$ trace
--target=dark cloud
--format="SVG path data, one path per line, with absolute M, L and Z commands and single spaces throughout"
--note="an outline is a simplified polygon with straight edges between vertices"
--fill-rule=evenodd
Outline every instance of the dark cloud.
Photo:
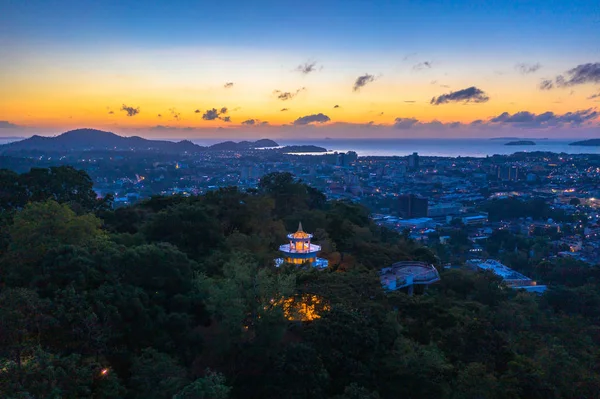
M 540 86 L 541 89 L 548 90 L 557 87 L 568 87 L 590 83 L 596 84 L 600 83 L 600 63 L 589 63 L 585 64 L 581 64 L 569 70 L 563 75 L 559 75 L 553 80 L 544 80 Z
M 283 112 L 288 111 L 288 108 L 283 108 L 279 111 Z
M 393 126 L 398 129 L 409 129 L 420 122 L 417 119 L 413 118 L 396 118 Z
M 539 89 L 542 90 L 551 90 L 554 86 L 553 81 L 548 79 L 544 79 L 539 85 Z
M 127 112 L 127 116 L 132 117 L 138 114 L 140 111 L 139 107 L 133 107 L 123 104 L 120 110 L 123 111 Z
M 296 69 L 296 71 L 297 71 L 305 75 L 306 75 L 317 70 L 317 63 L 314 61 L 310 61 L 299 65 Z
M 539 114 L 535 114 L 527 111 L 523 111 L 512 114 L 505 112 L 489 120 L 491 124 L 503 124 L 515 127 L 532 128 L 557 127 L 568 125 L 571 126 L 578 126 L 594 120 L 600 115 L 595 109 L 589 109 L 576 111 L 563 114 L 556 114 L 552 112 L 547 112 Z
M 265 125 L 269 125 L 269 122 L 267 121 L 262 121 L 260 124 L 260 125 L 265 126 Z
M 223 121 L 228 123 L 231 122 L 231 118 L 230 116 L 226 116 L 222 118 Z
M 416 64 L 413 66 L 413 70 L 418 71 L 424 70 L 425 69 L 429 69 L 432 67 L 432 63 L 429 61 L 423 61 L 425 62 L 420 62 Z
M 340 108 L 340 106 L 336 104 L 333 108 L 336 109 L 336 108 Z
M 8 121 L 0 121 L 0 128 L 15 128 L 19 127 L 18 125 L 11 123 Z
M 594 99 L 599 98 L 600 98 L 600 93 L 596 93 L 598 94 L 594 94 L 588 97 L 586 98 L 590 100 Z
M 224 88 L 232 88 L 234 85 L 234 83 L 232 82 L 228 82 L 224 84 Z
M 110 114 L 112 114 L 110 115 L 114 114 L 114 111 L 111 110 L 107 113 Z
M 405 118 L 399 117 L 395 119 L 393 127 L 397 129 L 405 130 L 413 128 L 441 128 L 445 127 L 452 128 L 457 128 L 462 126 L 462 123 L 458 122 L 443 123 L 437 120 L 433 120 L 429 122 L 422 122 L 417 119 L 413 117 Z
M 255 125 L 258 121 L 254 119 L 249 119 L 244 121 L 241 123 L 244 125 Z
M 292 123 L 295 125 L 307 125 L 313 123 L 325 123 L 330 121 L 331 120 L 328 116 L 323 114 L 324 113 L 320 113 L 318 114 L 314 114 L 301 117 L 297 119 Z
M 540 63 L 531 64 L 525 63 L 519 63 L 515 65 L 515 69 L 521 73 L 522 74 L 529 74 L 534 73 L 539 70 L 542 66 Z
M 197 109 L 193 112 L 197 114 L 200 113 L 202 112 L 198 109 Z
M 278 99 L 284 101 L 289 100 L 293 98 L 301 92 L 307 89 L 303 87 L 293 92 L 283 92 L 279 90 L 274 90 L 273 94 L 275 94 Z
M 404 103 L 414 103 L 417 101 L 413 100 L 405 100 Z
M 358 77 L 355 82 L 353 86 L 353 91 L 358 91 L 363 87 L 372 82 L 376 79 L 374 75 L 372 75 L 365 73 L 367 74 Z
M 162 114 L 160 114 L 156 115 L 160 118 L 162 117 Z
M 207 120 L 209 120 L 224 119 L 222 115 L 226 114 L 228 111 L 227 107 L 223 107 L 219 110 L 215 108 L 213 108 L 208 110 L 202 115 L 202 119 Z
M 586 64 L 582 64 L 575 67 L 566 72 L 567 78 L 560 76 L 557 77 L 557 85 L 562 86 L 571 86 L 589 83 L 600 83 L 600 63 L 588 63 Z
M 174 108 L 170 108 L 169 111 L 171 115 L 176 121 L 180 121 L 181 119 L 181 114 Z
M 479 103 L 483 103 L 489 101 L 489 98 L 486 93 L 473 86 L 468 88 L 456 91 L 441 95 L 437 97 L 433 97 L 430 103 L 434 105 L 446 104 L 453 102 L 462 102 L 466 103 L 470 102 Z

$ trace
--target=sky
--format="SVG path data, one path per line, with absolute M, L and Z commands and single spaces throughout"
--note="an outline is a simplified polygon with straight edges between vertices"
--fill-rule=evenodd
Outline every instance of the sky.
M 91 127 L 128 135 L 167 138 L 226 138 L 271 137 L 275 138 L 372 137 L 495 137 L 503 135 L 530 137 L 600 137 L 600 7 L 597 0 L 383 1 L 210 1 L 70 1 L 0 0 L 0 136 L 54 135 L 74 128 Z

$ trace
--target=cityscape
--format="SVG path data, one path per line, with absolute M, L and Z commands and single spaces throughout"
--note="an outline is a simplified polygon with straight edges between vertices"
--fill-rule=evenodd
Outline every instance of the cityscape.
M 0 8 L 0 398 L 15 399 L 600 399 L 600 80 L 598 3 L 582 0 L 567 2 L 326 1 L 297 4 L 267 1 L 219 3 L 187 0 L 144 2 L 30 1 L 6 1 Z

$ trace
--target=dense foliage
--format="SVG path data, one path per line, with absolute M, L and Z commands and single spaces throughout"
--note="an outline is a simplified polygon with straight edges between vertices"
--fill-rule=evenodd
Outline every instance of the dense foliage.
M 425 295 L 410 297 L 401 292 L 385 294 L 374 271 L 401 259 L 437 260 L 433 253 L 402 236 L 372 224 L 365 209 L 349 202 L 326 202 L 324 195 L 283 173 L 264 177 L 258 190 L 243 193 L 234 188 L 223 189 L 198 197 L 155 197 L 136 206 L 111 210 L 99 204 L 89 186 L 72 185 L 73 169 L 67 173 L 43 172 L 38 196 L 20 188 L 28 179 L 2 171 L 2 254 L 0 258 L 0 390 L 2 398 L 215 398 L 475 398 L 596 398 L 600 389 L 600 289 L 597 270 L 573 268 L 563 275 L 561 265 L 542 262 L 535 271 L 557 285 L 542 297 L 507 290 L 494 276 L 457 270 L 442 273 L 442 281 Z M 272 261 L 287 232 L 295 230 L 299 221 L 314 235 L 331 267 L 321 272 L 288 266 L 275 270 Z M 294 303 L 309 303 L 316 316 L 309 322 L 293 316 Z

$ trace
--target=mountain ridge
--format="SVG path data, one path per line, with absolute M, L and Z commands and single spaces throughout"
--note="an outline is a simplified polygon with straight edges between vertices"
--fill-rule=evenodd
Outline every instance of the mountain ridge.
M 140 151 L 157 151 L 171 153 L 192 153 L 210 151 L 243 150 L 247 149 L 280 146 L 275 142 L 268 139 L 262 139 L 255 142 L 245 141 L 238 143 L 231 141 L 217 144 L 207 147 L 195 144 L 189 140 L 183 140 L 176 142 L 165 140 L 157 140 L 147 139 L 137 136 L 121 136 L 111 132 L 95 129 L 83 128 L 69 131 L 53 137 L 47 137 L 36 135 L 26 139 L 5 144 L 0 146 L 0 153 L 28 150 L 57 151 L 117 150 Z

